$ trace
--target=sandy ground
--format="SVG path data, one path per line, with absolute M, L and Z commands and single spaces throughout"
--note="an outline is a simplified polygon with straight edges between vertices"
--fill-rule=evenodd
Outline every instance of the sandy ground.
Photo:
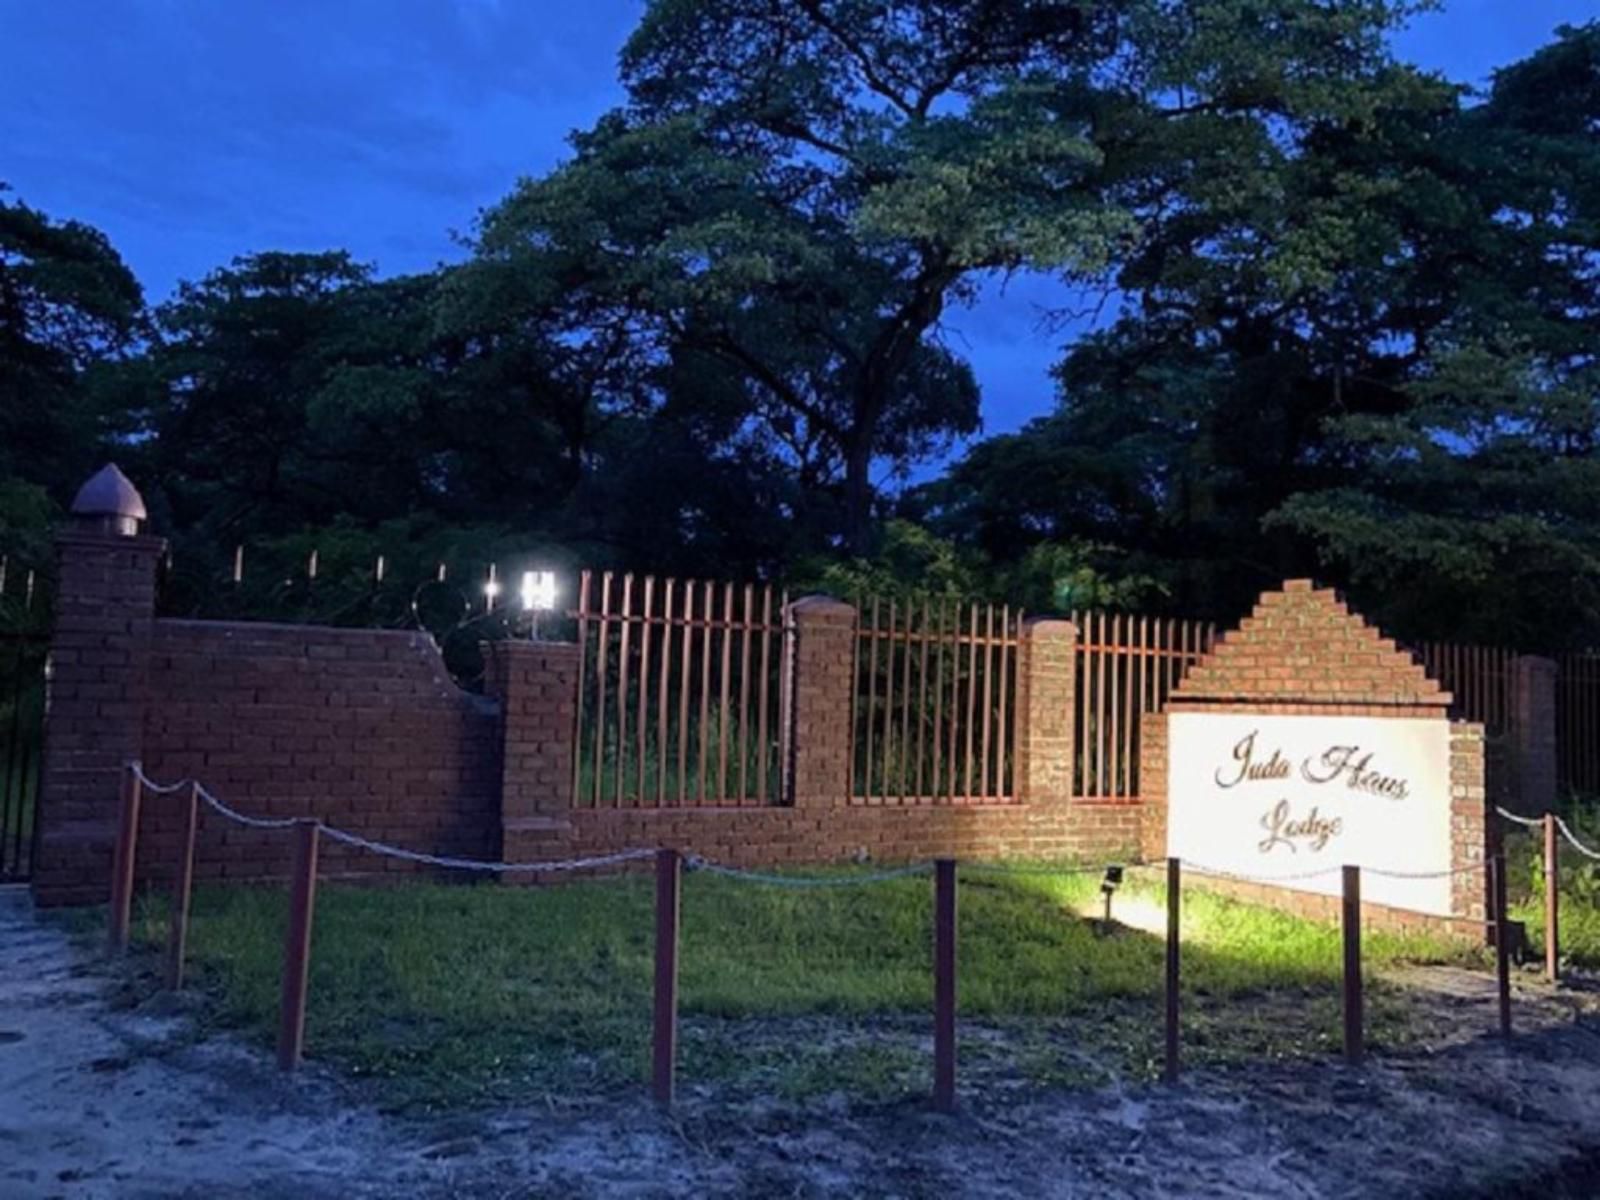
M 1440 1031 L 1433 1054 L 1385 1059 L 1357 1072 L 1326 1064 L 1196 1073 L 1180 1085 L 972 1097 L 957 1117 L 939 1117 L 915 1102 L 859 1108 L 840 1095 L 805 1105 L 719 1102 L 714 1094 L 690 1094 L 670 1119 L 642 1100 L 410 1120 L 384 1115 L 342 1081 L 315 1069 L 285 1081 L 262 1054 L 224 1039 L 197 1037 L 185 1016 L 116 1011 L 106 1002 L 112 980 L 54 927 L 37 921 L 23 891 L 0 888 L 0 1198 L 292 1197 L 889 1196 L 1063 1197 L 1586 1196 L 1600 1194 L 1600 1020 L 1586 1002 L 1529 988 L 1518 991 L 1519 1035 L 1510 1047 L 1480 1035 L 1491 1013 L 1483 979 L 1458 972 L 1430 973 L 1414 980 Z

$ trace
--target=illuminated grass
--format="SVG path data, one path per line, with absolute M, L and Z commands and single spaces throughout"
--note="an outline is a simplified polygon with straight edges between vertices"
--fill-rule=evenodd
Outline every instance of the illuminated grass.
M 400 1098 L 452 1101 L 540 1091 L 584 1093 L 638 1084 L 647 1060 L 652 958 L 652 881 L 637 877 L 538 889 L 414 884 L 385 890 L 325 885 L 318 899 L 308 1037 L 310 1055 L 382 1081 Z M 931 882 L 925 875 L 862 887 L 804 889 L 763 886 L 692 874 L 684 883 L 681 966 L 685 1077 L 799 1093 L 853 1084 L 868 1097 L 922 1086 L 931 984 Z M 1164 947 L 1159 933 L 1121 925 L 1106 933 L 1079 914 L 1099 908 L 1097 875 L 994 875 L 963 871 L 960 919 L 961 1015 L 1009 1032 L 998 1045 L 979 1044 L 973 1060 L 1017 1058 L 1028 1077 L 1061 1083 L 1076 1070 L 1054 1047 L 1065 1039 L 1139 1074 L 1154 1068 Z M 1199 1062 L 1326 1053 L 1337 1047 L 1338 930 L 1191 890 L 1185 896 L 1185 985 L 1192 1057 Z M 212 1021 L 267 1043 L 276 1019 L 285 900 L 281 889 L 202 889 L 196 896 L 190 949 Z M 1378 935 L 1366 939 L 1368 962 L 1439 961 L 1467 954 L 1457 943 Z M 1117 895 L 1117 911 L 1154 931 L 1163 911 L 1163 887 L 1134 879 Z M 1381 993 L 1372 999 L 1374 1041 L 1400 1043 L 1408 1037 L 1404 1010 Z M 141 907 L 136 936 L 152 949 L 165 939 L 164 907 L 154 900 Z M 1066 1073 L 1038 1068 L 1047 1059 Z

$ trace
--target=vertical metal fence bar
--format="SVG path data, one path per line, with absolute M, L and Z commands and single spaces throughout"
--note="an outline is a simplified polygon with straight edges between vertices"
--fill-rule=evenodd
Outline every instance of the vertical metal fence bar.
M 893 723 L 895 680 L 895 637 L 897 618 L 897 606 L 895 598 L 891 595 L 887 609 L 887 625 L 884 631 L 885 667 L 884 671 L 885 687 L 880 755 L 879 784 L 873 795 L 878 802 L 887 802 L 893 750 Z
M 867 662 L 866 666 L 868 694 L 864 722 L 857 723 L 864 726 L 864 758 L 859 792 L 863 798 L 870 798 L 872 789 L 874 746 L 874 727 L 877 693 L 876 685 L 877 633 L 879 622 L 880 600 L 875 594 L 872 599 L 871 609 L 864 635 L 867 640 Z M 856 691 L 859 697 L 859 683 Z
M 576 612 L 577 638 L 579 650 L 577 672 L 577 698 L 574 740 L 576 751 L 573 755 L 572 774 L 572 793 L 575 804 L 582 805 L 585 800 L 581 789 L 587 692 L 588 620 L 590 597 L 591 571 L 580 571 Z
M 639 626 L 639 671 L 636 713 L 636 771 L 637 781 L 634 799 L 635 805 L 646 805 L 649 794 L 647 783 L 647 760 L 650 656 L 655 578 L 647 574 L 644 579 L 641 615 Z
M 754 604 L 754 585 L 746 584 L 744 589 L 742 619 L 740 634 L 739 715 L 736 742 L 738 758 L 738 799 L 741 804 L 748 800 L 749 753 L 751 740 L 749 714 L 750 680 L 752 652 L 751 644 Z
M 992 603 L 985 605 L 984 643 L 982 653 L 983 677 L 979 796 L 986 799 L 990 796 L 990 767 L 993 699 L 992 690 L 994 667 L 994 607 Z
M 711 581 L 704 581 L 702 591 L 702 619 L 699 631 L 701 636 L 701 668 L 698 743 L 698 774 L 697 799 L 703 804 L 707 802 L 710 725 L 710 697 L 712 686 L 712 653 L 711 634 L 715 605 L 715 584 Z
M 690 723 L 690 680 L 692 665 L 693 622 L 694 606 L 694 580 L 685 580 L 682 587 L 683 610 L 677 722 L 677 769 L 678 779 L 677 802 L 681 806 L 688 802 L 688 742 Z
M 897 775 L 897 792 L 899 804 L 905 803 L 909 791 L 908 782 L 911 765 L 910 719 L 912 708 L 910 684 L 911 677 L 912 651 L 913 603 L 908 599 L 904 607 L 902 618 L 903 629 L 901 643 L 902 665 L 899 769 Z
M 941 598 L 936 619 L 936 639 L 933 643 L 934 667 L 934 709 L 931 741 L 932 747 L 931 776 L 927 793 L 932 797 L 942 797 L 945 793 L 944 783 L 948 776 L 947 758 L 940 753 L 945 744 L 943 699 L 944 695 L 944 667 L 946 656 L 945 631 L 948 624 L 948 598 Z
M 1008 765 L 1012 760 L 1008 735 L 1008 682 L 1010 675 L 1010 659 L 1015 650 L 1015 644 L 1010 610 L 1008 605 L 1003 605 L 1001 619 L 1001 642 L 999 650 L 998 705 L 996 742 L 997 746 L 996 791 L 1001 797 L 1010 798 L 1014 792 L 1008 773 Z
M 669 737 L 668 715 L 669 679 L 672 661 L 671 654 L 673 623 L 673 588 L 676 581 L 670 578 L 663 578 L 660 664 L 656 703 L 656 802 L 658 807 L 664 807 L 666 802 L 667 752 Z
M 1098 613 L 1097 661 L 1096 672 L 1096 752 L 1094 789 L 1093 794 L 1096 798 L 1106 796 L 1106 760 L 1108 717 L 1107 708 L 1108 644 L 1109 640 L 1107 615 L 1103 610 Z
M 616 697 L 617 721 L 617 734 L 615 764 L 614 807 L 623 805 L 629 756 L 627 718 L 628 711 L 631 631 L 633 620 L 633 593 L 634 575 L 630 572 L 623 575 L 618 660 L 618 681 Z
M 914 782 L 914 794 L 920 800 L 927 795 L 924 786 L 927 724 L 928 716 L 928 665 L 932 633 L 930 623 L 931 598 L 924 594 L 920 625 L 921 639 L 919 649 L 916 751 Z M 935 742 L 937 742 L 937 728 L 935 724 Z
M 792 637 L 789 594 L 786 589 L 780 593 L 779 606 L 778 654 L 781 674 L 778 690 L 778 797 L 783 803 L 792 799 L 787 783 L 792 751 L 791 707 L 792 703 Z M 850 674 L 852 681 L 856 678 L 856 660 L 859 656 L 859 648 L 856 644 L 852 649 L 853 658 Z M 854 763 L 854 723 L 852 722 L 848 761 Z M 859 627 L 859 612 L 856 618 Z
M 764 586 L 762 596 L 757 726 L 758 755 L 756 788 L 758 804 L 765 805 L 767 797 L 769 762 L 769 735 L 768 718 L 770 695 L 771 654 L 773 637 L 772 622 L 772 587 L 770 583 Z
M 730 796 L 728 781 L 728 755 L 731 718 L 730 695 L 731 671 L 731 656 L 734 622 L 733 614 L 734 584 L 726 582 L 723 589 L 723 607 L 721 625 L 718 729 L 718 804 L 728 804 Z
M 968 605 L 967 670 L 967 680 L 965 708 L 963 787 L 963 799 L 970 801 L 972 797 L 974 742 L 976 715 L 977 646 L 978 636 L 978 607 L 975 602 Z
M 602 805 L 604 772 L 604 753 L 606 737 L 606 694 L 609 639 L 609 609 L 612 575 L 609 570 L 601 575 L 599 612 L 597 622 L 598 637 L 596 675 L 596 688 L 592 794 L 594 808 Z

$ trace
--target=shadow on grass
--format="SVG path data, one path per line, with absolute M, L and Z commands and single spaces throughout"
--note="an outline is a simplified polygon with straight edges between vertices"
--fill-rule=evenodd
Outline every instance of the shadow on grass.
M 636 1089 L 647 1076 L 653 944 L 653 881 L 636 876 L 542 888 L 420 884 L 382 890 L 326 884 L 318 897 L 308 1024 L 308 1055 L 377 1082 L 390 1103 L 427 1105 L 570 1096 L 577 1101 Z M 919 876 L 861 887 L 787 889 L 695 874 L 685 878 L 681 933 L 682 1087 L 801 1098 L 835 1091 L 868 1103 L 926 1092 L 931 1074 L 931 880 Z M 1122 923 L 1105 932 L 1083 914 L 1099 904 L 1096 875 L 996 875 L 964 870 L 959 921 L 963 1080 L 1008 1086 L 1079 1085 L 1151 1077 L 1160 1066 L 1164 887 L 1134 880 L 1116 898 Z M 1185 893 L 1185 1060 L 1196 1065 L 1325 1056 L 1338 1050 L 1338 930 L 1191 889 Z M 270 1045 L 277 1017 L 285 895 L 280 888 L 205 888 L 196 893 L 190 940 L 194 979 L 205 994 L 207 1021 Z M 1461 945 L 1424 938 L 1374 936 L 1366 942 L 1369 963 L 1461 960 Z M 1376 986 L 1368 1000 L 1371 1043 L 1378 1048 L 1409 1044 L 1412 1025 L 1401 994 Z M 135 939 L 152 952 L 166 940 L 166 905 L 152 896 L 139 907 Z

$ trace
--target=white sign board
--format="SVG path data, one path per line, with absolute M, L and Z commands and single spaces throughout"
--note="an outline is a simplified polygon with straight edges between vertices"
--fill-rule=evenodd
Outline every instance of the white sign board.
M 1444 872 L 1452 868 L 1449 728 L 1447 720 L 1232 713 L 1174 713 L 1169 715 L 1167 853 L 1194 865 L 1249 876 L 1278 876 L 1345 865 L 1415 873 Z M 1451 879 L 1389 879 L 1363 872 L 1363 900 L 1441 915 L 1451 913 Z M 1338 871 L 1318 878 L 1282 883 L 1292 889 L 1337 895 L 1342 887 Z

